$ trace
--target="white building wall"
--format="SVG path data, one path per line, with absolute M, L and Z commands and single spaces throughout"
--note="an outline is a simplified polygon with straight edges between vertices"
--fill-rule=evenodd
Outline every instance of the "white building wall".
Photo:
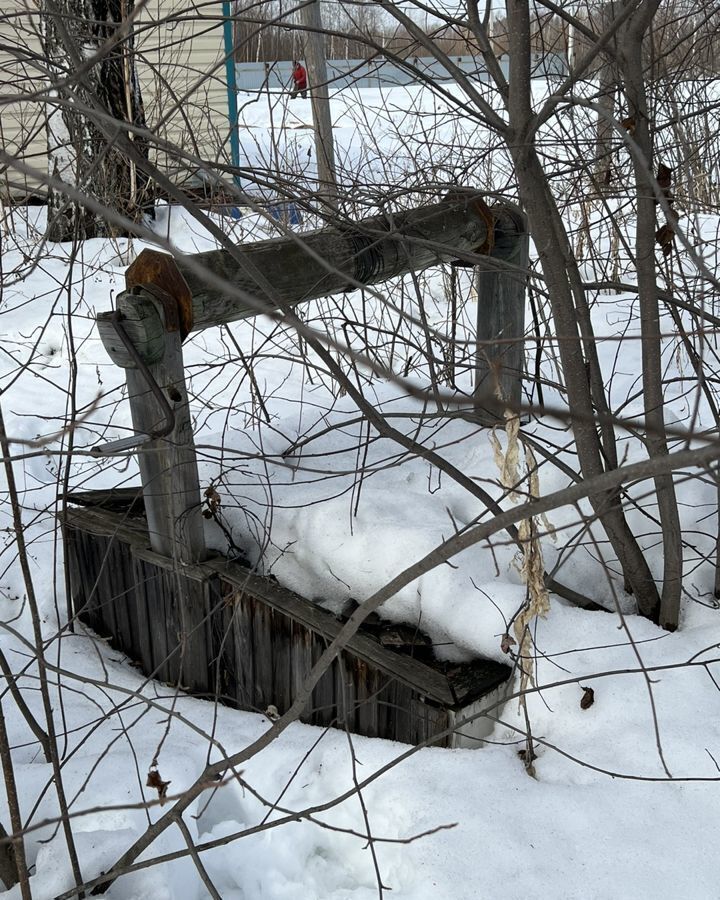
M 196 159 L 201 159 L 209 169 L 214 162 L 230 163 L 229 131 L 223 43 L 222 1 L 149 0 L 136 25 L 137 62 L 148 126 L 160 140 L 176 145 L 180 152 L 170 152 L 164 148 L 151 150 L 152 159 L 179 180 L 198 168 Z M 32 0 L 4 0 L 0 13 L 0 44 L 18 50 L 0 49 L 0 147 L 24 164 L 47 173 L 46 105 L 43 98 L 33 96 L 44 84 L 44 59 L 39 32 L 40 22 L 37 3 Z M 22 196 L 30 190 L 43 191 L 41 182 L 0 163 L 0 196 Z
M 136 45 L 137 63 L 148 126 L 158 138 L 176 146 L 180 152 L 157 149 L 156 154 L 157 163 L 178 179 L 196 170 L 200 159 L 210 169 L 214 163 L 230 164 L 229 126 L 222 12 L 222 2 L 167 0 L 149 0 L 136 27 Z
M 45 128 L 45 104 L 43 98 L 34 98 L 33 93 L 43 82 L 42 74 L 44 62 L 38 30 L 39 24 L 36 4 L 29 0 L 3 0 L 0 16 L 0 146 L 3 151 L 28 166 L 39 169 L 43 173 L 47 171 L 47 144 Z M 40 182 L 0 161 L 0 198 L 10 195 L 24 195 L 41 187 Z

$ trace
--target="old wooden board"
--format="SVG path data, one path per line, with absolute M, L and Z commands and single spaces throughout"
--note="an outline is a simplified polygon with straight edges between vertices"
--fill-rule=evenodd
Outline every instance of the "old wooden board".
M 390 675 L 417 686 L 418 690 L 434 702 L 453 707 L 467 703 L 471 698 L 496 687 L 508 677 L 509 668 L 493 661 L 481 661 L 469 667 L 472 673 L 457 679 L 458 689 L 452 688 L 446 674 L 411 657 L 392 652 L 364 634 L 357 633 L 348 644 L 347 650 Z M 334 640 L 343 624 L 333 615 L 270 580 L 254 574 L 238 564 L 217 559 L 208 561 L 206 565 L 218 572 L 225 581 L 258 598 L 319 634 L 323 635 L 328 642 Z M 457 667 L 458 672 L 467 672 L 468 667 Z
M 70 491 L 60 497 L 68 502 L 84 507 L 91 507 L 119 513 L 130 518 L 144 515 L 144 502 L 142 494 L 142 488 L 137 486 L 99 490 Z
M 509 668 L 493 661 L 477 660 L 471 665 L 447 666 L 447 673 L 434 669 L 412 657 L 390 652 L 366 635 L 357 634 L 348 645 L 348 651 L 390 674 L 416 685 L 433 702 L 452 707 L 460 707 L 501 684 L 509 675 Z M 201 580 L 208 578 L 209 571 L 219 574 L 229 586 L 254 595 L 331 642 L 343 625 L 336 617 L 274 582 L 224 558 L 215 558 L 196 566 L 183 566 L 183 573 Z M 114 516 L 98 509 L 69 510 L 68 521 L 98 534 L 113 535 L 131 545 L 135 555 L 162 568 L 173 568 L 173 562 L 149 550 L 147 535 L 140 521 Z

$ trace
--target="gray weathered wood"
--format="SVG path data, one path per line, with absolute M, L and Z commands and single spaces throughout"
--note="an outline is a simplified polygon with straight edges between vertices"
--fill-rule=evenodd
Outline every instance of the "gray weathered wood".
M 131 599 L 133 591 L 133 586 L 129 578 L 130 570 L 127 548 L 115 539 L 111 539 L 108 549 L 108 561 L 111 578 L 116 629 L 114 633 L 117 642 L 124 653 L 131 656 L 137 641 L 137 636 L 134 630 L 134 617 L 131 608 Z
M 207 631 L 209 646 L 208 655 L 211 681 L 210 688 L 214 696 L 223 703 L 235 703 L 236 664 L 233 619 L 234 608 L 226 587 L 218 578 L 212 578 L 208 584 L 209 621 Z
M 145 674 L 151 674 L 154 668 L 153 661 L 153 642 L 152 633 L 155 628 L 154 621 L 148 606 L 147 575 L 147 569 L 144 561 L 140 559 L 131 550 L 131 570 L 135 587 L 134 594 L 134 602 L 131 606 L 135 613 L 137 626 L 137 643 L 135 649 L 135 657 L 140 663 Z M 154 607 L 153 612 L 157 612 Z
M 254 698 L 253 705 L 256 710 L 263 712 L 271 705 L 275 705 L 272 677 L 273 670 L 272 661 L 274 651 L 270 624 L 272 611 L 270 607 L 262 602 L 258 602 L 254 596 L 247 596 L 245 602 L 252 604 L 253 612 L 252 644 L 254 657 Z
M 292 642 L 292 631 L 293 621 L 279 612 L 272 610 L 270 620 L 272 651 L 272 680 L 274 703 L 281 715 L 290 707 L 292 702 L 291 675 L 291 663 L 294 650 Z
M 291 701 L 295 700 L 303 686 L 306 678 L 312 667 L 312 654 L 313 632 L 296 620 L 292 620 L 292 639 L 291 686 Z M 306 704 L 301 715 L 302 721 L 310 722 L 312 718 L 312 697 Z
M 174 426 L 168 435 L 150 441 L 138 454 L 151 547 L 154 551 L 180 563 L 194 563 L 205 557 L 203 526 L 200 510 L 200 493 L 191 419 L 184 374 L 181 340 L 179 331 L 162 330 L 163 351 L 159 359 L 148 366 L 151 375 L 163 393 L 174 413 Z M 149 434 L 159 431 L 166 421 L 166 413 L 148 384 L 145 376 L 136 368 L 127 368 L 126 375 L 131 413 L 134 427 L 137 432 Z
M 188 578 L 180 570 L 173 573 L 173 583 L 168 587 L 175 601 L 179 626 L 180 656 L 178 681 L 185 689 L 198 693 L 208 694 L 211 689 L 210 656 L 212 643 L 209 634 L 209 584 Z
M 316 685 L 312 694 L 313 712 L 311 720 L 313 724 L 324 726 L 336 725 L 337 716 L 336 701 L 336 676 L 337 660 L 335 660 L 325 672 Z M 314 666 L 319 660 L 326 648 L 328 642 L 321 636 L 316 634 L 313 639 L 312 652 L 312 665 Z
M 494 247 L 487 262 L 481 261 L 477 267 L 477 336 L 476 373 L 474 393 L 476 414 L 484 421 L 492 423 L 502 419 L 504 404 L 511 409 L 518 409 L 522 399 L 522 382 L 524 364 L 525 297 L 529 259 L 529 239 L 524 215 L 517 209 L 506 206 L 492 209 L 496 218 Z
M 367 736 L 374 737 L 379 735 L 378 712 L 378 698 L 382 683 L 382 674 L 375 668 L 370 666 L 363 660 L 352 656 L 354 668 L 357 697 L 357 707 L 356 720 L 358 732 Z
M 346 729 L 351 732 L 356 730 L 356 692 L 353 668 L 351 662 L 346 654 L 342 654 L 337 660 L 336 673 L 336 699 L 338 727 Z
M 384 672 L 416 685 L 420 691 L 434 702 L 452 707 L 464 704 L 487 689 L 496 687 L 507 675 L 507 668 L 491 661 L 479 660 L 471 666 L 470 678 L 459 679 L 455 675 L 450 683 L 446 675 L 410 656 L 389 652 L 376 641 L 363 634 L 356 634 L 348 645 L 347 651 Z M 336 617 L 274 582 L 251 572 L 246 568 L 224 558 L 212 558 L 201 564 L 182 566 L 184 577 L 204 581 L 218 577 L 228 586 L 233 605 L 237 603 L 237 595 L 245 591 L 327 640 L 334 639 L 342 626 Z M 93 535 L 115 537 L 129 546 L 134 557 L 162 570 L 174 570 L 173 561 L 148 549 L 145 523 L 142 519 L 127 520 L 102 509 L 67 507 L 66 526 L 75 529 L 81 539 Z
M 70 602 L 68 606 L 69 615 L 76 616 L 85 603 L 84 574 L 80 564 L 80 536 L 76 529 L 70 527 L 66 520 L 61 523 L 63 540 L 65 563 L 68 573 L 69 579 Z
M 492 226 L 492 215 L 478 194 L 468 193 L 449 197 L 439 203 L 398 213 L 372 217 L 338 228 L 326 228 L 297 237 L 262 241 L 227 250 L 217 250 L 174 258 L 192 296 L 192 332 L 250 317 L 276 308 L 279 302 L 294 305 L 354 288 L 358 284 L 371 285 L 469 253 L 484 252 Z M 123 326 L 144 361 L 156 364 L 166 351 L 166 335 L 160 311 L 148 293 L 137 287 L 119 294 L 116 307 L 123 315 Z M 128 368 L 135 365 L 116 334 L 108 314 L 100 314 L 96 324 L 105 349 L 117 365 Z M 227 292 L 209 284 L 205 272 L 221 278 L 233 286 Z
M 117 630 L 113 604 L 113 598 L 114 590 L 107 563 L 108 559 L 108 549 L 111 539 L 106 538 L 95 542 L 89 546 L 90 559 L 97 575 L 95 586 L 95 607 L 97 620 L 102 635 L 114 635 Z
M 231 584 L 236 583 L 254 596 L 310 628 L 329 642 L 337 636 L 342 625 L 334 616 L 269 580 L 250 573 L 242 567 L 223 560 L 209 560 L 206 565 Z M 389 652 L 379 644 L 363 634 L 356 634 L 348 646 L 352 653 L 391 674 L 416 684 L 429 696 L 438 702 L 453 705 L 455 701 L 444 675 L 409 656 Z
M 92 537 L 77 529 L 73 549 L 77 553 L 78 569 L 81 580 L 80 590 L 74 593 L 76 602 L 75 611 L 89 627 L 100 633 L 102 627 L 98 617 L 98 611 L 96 606 L 97 590 L 97 573 L 92 552 Z
M 426 702 L 424 698 L 417 696 L 412 699 L 411 706 L 412 727 L 413 731 L 411 743 L 418 744 L 428 740 L 448 727 L 448 715 L 447 710 Z M 447 736 L 438 740 L 436 746 L 448 746 L 452 736 Z
M 251 710 L 255 708 L 254 684 L 255 680 L 254 671 L 254 651 L 252 638 L 253 622 L 253 604 L 247 600 L 241 592 L 232 594 L 235 668 L 235 694 L 238 705 L 241 709 Z
M 392 704 L 394 719 L 394 733 L 393 738 L 398 741 L 406 743 L 413 743 L 414 735 L 414 721 L 412 713 L 413 698 L 415 694 L 412 688 L 407 684 L 395 679 L 394 686 L 394 694 Z
M 147 564 L 144 568 L 144 588 L 146 592 L 147 607 L 151 631 L 152 645 L 152 664 L 155 678 L 168 683 L 173 683 L 172 670 L 169 657 L 174 648 L 172 642 L 173 623 L 170 618 L 171 612 L 166 607 L 166 594 L 165 587 L 167 582 L 168 572 L 164 570 L 155 569 Z

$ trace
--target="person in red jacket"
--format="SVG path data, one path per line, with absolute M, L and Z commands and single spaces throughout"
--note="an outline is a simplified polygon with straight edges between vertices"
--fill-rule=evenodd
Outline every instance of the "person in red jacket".
M 293 62 L 292 78 L 293 84 L 293 89 L 290 96 L 293 98 L 299 95 L 303 98 L 306 98 L 307 94 L 307 72 L 303 65 L 297 60 Z

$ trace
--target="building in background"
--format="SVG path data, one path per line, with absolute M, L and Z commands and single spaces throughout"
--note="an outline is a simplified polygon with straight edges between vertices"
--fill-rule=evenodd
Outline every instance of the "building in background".
M 139 14 L 135 28 L 135 52 L 147 123 L 156 140 L 151 145 L 151 160 L 179 182 L 202 167 L 210 171 L 217 165 L 230 165 L 232 158 L 230 143 L 223 12 L 227 5 L 219 0 L 148 0 Z M 0 18 L 0 147 L 19 164 L 18 168 L 0 162 L 0 197 L 21 197 L 31 193 L 43 194 L 42 181 L 21 169 L 30 168 L 43 175 L 47 170 L 47 67 L 42 47 L 38 5 L 32 0 L 5 0 Z

